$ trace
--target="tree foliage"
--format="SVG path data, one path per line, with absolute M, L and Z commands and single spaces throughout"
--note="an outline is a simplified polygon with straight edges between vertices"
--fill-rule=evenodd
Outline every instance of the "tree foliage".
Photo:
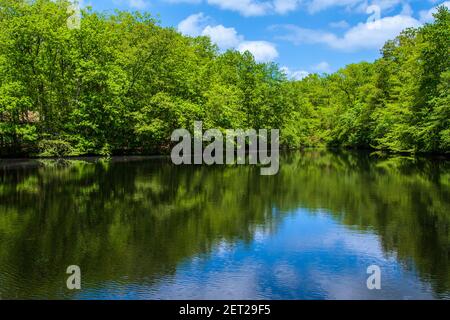
M 160 153 L 170 147 L 170 133 L 178 127 L 191 128 L 195 120 L 203 120 L 205 128 L 280 128 L 283 145 L 288 147 L 317 146 L 335 146 L 355 148 L 370 148 L 398 152 L 433 152 L 448 153 L 450 149 L 449 100 L 450 60 L 450 12 L 442 6 L 435 15 L 435 21 L 420 28 L 407 30 L 384 46 L 381 58 L 373 63 L 352 64 L 331 75 L 312 75 L 300 81 L 289 80 L 276 64 L 270 63 L 257 63 L 252 55 L 231 50 L 222 53 L 207 37 L 185 37 L 170 28 L 163 28 L 149 14 L 122 12 L 111 14 L 98 13 L 89 8 L 82 11 L 81 28 L 73 29 L 67 27 L 69 0 L 0 0 L 0 155 L 15 154 L 38 154 L 50 156 L 91 154 Z

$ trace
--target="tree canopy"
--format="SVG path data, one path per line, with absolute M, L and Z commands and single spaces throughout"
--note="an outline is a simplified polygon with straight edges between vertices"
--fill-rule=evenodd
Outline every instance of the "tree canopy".
M 364 62 L 350 65 L 333 74 L 311 75 L 300 81 L 290 80 L 275 63 L 257 63 L 250 52 L 241 53 L 233 50 L 222 52 L 206 37 L 185 37 L 172 28 L 164 28 L 149 14 L 117 11 L 113 14 L 95 12 L 90 8 L 82 10 L 81 27 L 73 29 L 67 27 L 69 0 L 0 0 L 0 156 L 12 154 L 51 156 L 96 154 L 101 155 L 132 153 L 162 153 L 170 147 L 170 134 L 176 128 L 191 128 L 195 120 L 202 120 L 205 128 L 274 128 L 281 129 L 282 144 L 287 147 L 328 146 L 355 148 L 371 148 L 393 152 L 450 152 L 450 11 L 444 7 L 439 8 L 434 22 L 417 29 L 404 30 L 397 38 L 387 42 L 383 48 L 381 58 L 373 63 Z

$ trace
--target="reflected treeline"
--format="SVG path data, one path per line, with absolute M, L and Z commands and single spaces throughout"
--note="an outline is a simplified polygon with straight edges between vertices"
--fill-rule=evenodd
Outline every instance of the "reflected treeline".
M 379 235 L 386 254 L 393 254 L 408 268 L 415 268 L 423 279 L 431 284 L 438 295 L 450 291 L 449 237 L 450 215 L 450 163 L 446 161 L 403 158 L 380 159 L 365 153 L 336 153 L 321 151 L 310 151 L 282 155 L 280 174 L 275 176 L 261 177 L 259 168 L 250 166 L 227 167 L 185 166 L 174 166 L 166 159 L 73 160 L 64 162 L 40 161 L 35 165 L 0 163 L 0 297 L 5 298 L 36 298 L 71 297 L 65 286 L 65 268 L 74 263 L 81 267 L 84 287 L 94 288 L 110 281 L 127 283 L 136 282 L 156 283 L 160 279 L 174 274 L 178 265 L 190 258 L 209 254 L 214 246 L 224 242 L 232 245 L 237 241 L 251 242 L 256 231 L 274 232 L 283 214 L 274 216 L 273 211 L 289 212 L 301 207 L 327 211 L 341 223 L 359 230 L 371 230 Z

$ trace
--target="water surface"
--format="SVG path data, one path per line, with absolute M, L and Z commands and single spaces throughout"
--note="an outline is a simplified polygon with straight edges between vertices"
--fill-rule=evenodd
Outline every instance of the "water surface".
M 146 158 L 82 159 L 66 161 L 36 160 L 28 161 L 0 160 L 0 298 L 7 299 L 290 299 L 450 299 L 450 162 L 442 159 L 380 158 L 368 153 L 309 151 L 283 154 L 279 175 L 271 177 L 261 176 L 259 168 L 251 166 L 174 166 L 166 158 Z M 82 291 L 71 291 L 66 288 L 66 267 L 77 264 L 82 270 Z M 382 272 L 382 290 L 367 290 L 367 266 L 379 265 Z

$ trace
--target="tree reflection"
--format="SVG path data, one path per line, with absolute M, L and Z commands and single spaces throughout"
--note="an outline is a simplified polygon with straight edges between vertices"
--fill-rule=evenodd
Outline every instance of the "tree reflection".
M 379 234 L 386 255 L 395 255 L 406 268 L 415 268 L 423 279 L 432 284 L 436 294 L 448 292 L 450 288 L 449 253 L 450 197 L 450 166 L 448 161 L 404 158 L 381 158 L 367 153 L 308 151 L 283 155 L 279 175 L 271 177 L 262 177 L 258 167 L 244 166 L 221 166 L 217 167 L 195 166 L 174 166 L 166 159 L 73 160 L 61 162 L 47 161 L 11 167 L 11 163 L 0 163 L 0 291 L 2 298 L 40 298 L 71 297 L 64 289 L 64 270 L 68 265 L 77 264 L 84 270 L 83 285 L 94 287 L 108 281 L 143 281 L 153 283 L 166 276 L 173 274 L 180 263 L 194 256 L 210 253 L 214 246 L 225 241 L 231 244 L 239 240 L 251 243 L 256 230 L 275 232 L 282 215 L 274 219 L 272 212 L 276 210 L 287 213 L 301 207 L 314 211 L 325 209 L 340 223 L 359 230 L 371 230 Z

